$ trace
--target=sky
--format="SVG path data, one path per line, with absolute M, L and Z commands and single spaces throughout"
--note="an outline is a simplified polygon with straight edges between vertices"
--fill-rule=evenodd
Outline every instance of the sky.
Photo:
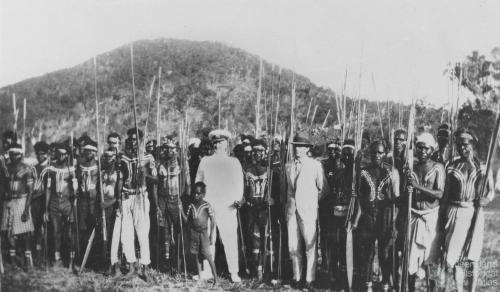
M 0 87 L 56 70 L 77 65 L 97 54 L 105 52 L 135 40 L 163 38 L 174 38 L 201 41 L 217 41 L 261 56 L 264 60 L 295 71 L 309 78 L 316 84 L 339 91 L 347 69 L 347 93 L 375 100 L 390 100 L 408 102 L 413 98 L 425 97 L 429 103 L 440 106 L 446 103 L 450 95 L 450 85 L 443 73 L 449 63 L 460 62 L 475 49 L 488 56 L 493 48 L 500 45 L 500 1 L 494 0 L 413 1 L 403 0 L 330 1 L 324 0 L 185 0 L 179 1 L 147 0 L 0 0 Z

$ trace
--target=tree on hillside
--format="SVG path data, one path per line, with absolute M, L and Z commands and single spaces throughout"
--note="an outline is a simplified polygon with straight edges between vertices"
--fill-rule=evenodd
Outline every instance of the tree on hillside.
M 498 109 L 500 97 L 500 48 L 497 47 L 491 51 L 491 57 L 488 57 L 474 50 L 465 60 L 456 64 L 451 71 L 451 78 L 456 81 L 460 82 L 460 86 L 471 92 L 476 99 L 472 101 L 467 101 L 463 104 L 458 112 L 458 126 L 470 128 L 477 136 L 480 141 L 484 141 L 484 143 L 479 143 L 478 148 L 479 157 L 484 160 L 486 155 L 489 141 L 492 133 L 492 125 L 494 125 L 496 113 Z

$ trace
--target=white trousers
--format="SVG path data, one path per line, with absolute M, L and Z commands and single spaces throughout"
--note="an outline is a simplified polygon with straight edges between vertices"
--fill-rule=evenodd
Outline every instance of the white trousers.
M 229 271 L 231 275 L 238 276 L 239 266 L 238 243 L 238 224 L 236 212 L 236 209 L 231 207 L 227 208 L 216 208 L 212 205 L 214 208 L 216 223 L 222 243 L 223 244 Z M 215 255 L 215 245 L 211 246 L 212 255 Z
M 311 220 L 305 221 L 295 212 L 290 218 L 287 224 L 288 230 L 289 250 L 292 261 L 293 275 L 293 279 L 300 282 L 302 275 L 303 260 L 302 255 L 303 251 L 305 251 L 306 257 L 306 281 L 311 282 L 315 280 L 316 268 L 316 247 L 317 235 L 316 220 Z
M 122 242 L 122 249 L 128 263 L 133 263 L 137 261 L 135 253 L 135 238 L 134 230 L 137 235 L 140 249 L 140 256 L 139 263 L 145 265 L 150 265 L 149 234 L 150 227 L 149 208 L 149 201 L 147 197 L 147 193 L 144 191 L 139 195 L 135 195 L 131 196 L 127 199 L 122 200 L 122 210 L 123 214 L 117 213 L 113 231 L 111 247 L 111 264 L 118 263 L 118 254 L 119 242 Z

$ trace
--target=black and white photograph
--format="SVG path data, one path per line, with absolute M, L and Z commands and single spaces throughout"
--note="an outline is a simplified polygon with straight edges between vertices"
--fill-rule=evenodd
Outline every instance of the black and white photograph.
M 351 0 L 0 0 L 0 291 L 82 291 L 111 292 L 140 291 L 280 291 L 391 292 L 500 291 L 500 1 L 496 0 Z

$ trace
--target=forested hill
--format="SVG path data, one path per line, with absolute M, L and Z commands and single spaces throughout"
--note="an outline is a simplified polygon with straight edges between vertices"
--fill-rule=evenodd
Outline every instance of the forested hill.
M 259 76 L 259 57 L 238 49 L 218 43 L 167 39 L 134 42 L 134 75 L 140 128 L 144 127 L 147 116 L 148 101 L 147 97 L 153 76 L 158 75 L 158 68 L 162 67 L 161 84 L 161 117 L 160 128 L 163 135 L 174 132 L 178 127 L 179 121 L 187 115 L 191 125 L 191 132 L 218 126 L 218 93 L 221 98 L 221 125 L 236 133 L 253 133 L 255 125 L 255 108 Z M 27 98 L 26 133 L 37 138 L 41 133 L 50 142 L 65 138 L 73 130 L 76 136 L 86 132 L 93 136 L 95 132 L 94 67 L 92 58 L 80 65 L 26 80 L 0 89 L 0 126 L 2 131 L 13 125 L 12 94 L 16 93 L 19 112 L 18 129 L 22 130 L 22 99 Z M 129 44 L 97 56 L 97 92 L 101 104 L 100 114 L 105 135 L 113 130 L 122 133 L 133 124 L 132 82 Z M 319 105 L 313 124 L 321 125 L 330 108 L 331 112 L 326 125 L 331 128 L 337 120 L 334 92 L 317 86 L 306 78 L 283 68 L 279 84 L 280 107 L 279 122 L 285 127 L 290 115 L 291 87 L 293 77 L 296 81 L 297 95 L 296 113 L 298 122 L 306 121 L 307 108 L 312 98 L 312 107 Z M 270 110 L 270 96 L 278 97 L 278 67 L 264 60 L 264 77 L 262 82 L 261 125 L 265 131 L 265 107 L 267 95 L 267 110 Z M 370 101 L 367 105 L 367 123 L 374 135 L 379 135 L 376 103 Z M 156 82 L 149 117 L 149 133 L 156 130 Z M 442 116 L 435 110 L 425 116 L 425 123 L 435 126 Z M 385 101 L 381 106 L 384 126 L 388 118 Z M 398 111 L 392 110 L 392 123 L 398 119 Z M 397 109 L 398 105 L 391 102 L 391 109 Z

